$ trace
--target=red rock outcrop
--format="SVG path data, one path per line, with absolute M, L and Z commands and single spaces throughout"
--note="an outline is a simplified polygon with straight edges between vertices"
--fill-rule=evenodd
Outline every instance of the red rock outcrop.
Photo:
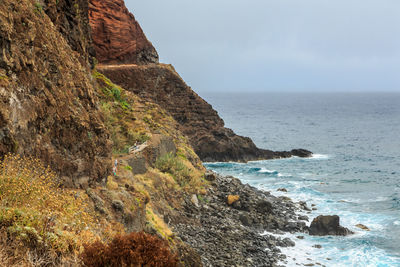
M 89 56 L 90 36 L 86 35 L 89 29 L 84 17 L 88 18 L 83 1 L 66 0 L 39 2 L 27 0 L 18 1 L 4 0 L 0 6 L 0 158 L 7 153 L 15 153 L 37 157 L 57 171 L 70 186 L 103 180 L 110 171 L 109 160 L 111 156 L 111 144 L 99 110 L 88 61 Z M 71 13 L 70 7 L 80 9 Z M 79 28 L 68 33 L 72 26 Z
M 123 0 L 90 0 L 89 9 L 90 24 L 92 28 L 92 32 L 97 58 L 100 63 L 122 64 L 126 63 L 139 64 L 153 63 L 158 62 L 158 56 L 157 52 L 151 43 L 147 39 L 140 26 L 133 16 L 126 7 Z

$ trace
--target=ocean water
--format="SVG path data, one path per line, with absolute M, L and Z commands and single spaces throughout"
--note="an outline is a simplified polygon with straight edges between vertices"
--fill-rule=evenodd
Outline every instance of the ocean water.
M 308 215 L 311 220 L 320 214 L 329 215 L 336 214 L 340 216 L 342 225 L 357 233 L 347 237 L 312 237 L 302 233 L 305 238 L 301 240 L 292 235 L 288 234 L 297 244 L 294 248 L 281 249 L 289 258 L 281 264 L 288 266 L 295 266 L 312 263 L 319 263 L 329 266 L 400 266 L 400 94 L 380 93 L 359 94 L 341 93 L 313 94 L 309 93 L 221 94 L 210 93 L 202 95 L 219 113 L 225 121 L 227 127 L 234 129 L 237 134 L 251 137 L 259 147 L 277 150 L 289 150 L 293 148 L 306 148 L 316 153 L 313 158 L 306 159 L 296 158 L 250 162 L 246 164 L 234 163 L 210 163 L 205 165 L 216 172 L 236 176 L 244 182 L 277 195 L 285 195 L 296 201 L 307 201 L 308 205 L 314 204 L 317 209 Z M 364 231 L 354 226 L 360 223 L 366 225 L 371 231 Z M 289 193 L 277 192 L 278 188 L 286 188 Z M 313 248 L 318 243 L 322 248 Z

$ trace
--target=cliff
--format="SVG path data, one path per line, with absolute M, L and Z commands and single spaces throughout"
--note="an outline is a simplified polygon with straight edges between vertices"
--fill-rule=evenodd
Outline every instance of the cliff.
M 90 20 L 93 30 L 93 37 L 99 63 L 98 70 L 103 73 L 115 83 L 138 95 L 155 102 L 170 113 L 179 124 L 179 129 L 188 137 L 195 151 L 203 161 L 238 161 L 243 162 L 254 160 L 295 156 L 310 156 L 311 152 L 303 150 L 295 150 L 284 152 L 275 152 L 257 148 L 250 138 L 236 135 L 232 130 L 224 127 L 224 123 L 215 110 L 186 84 L 171 65 L 155 64 L 155 60 L 139 60 L 129 55 L 142 53 L 144 47 L 150 49 L 144 51 L 155 51 L 144 35 L 133 15 L 129 14 L 124 5 L 122 0 L 116 1 L 107 0 L 103 1 L 91 0 Z M 122 44 L 129 46 L 129 50 Z
M 90 22 L 93 34 L 93 39 L 96 52 L 96 56 L 99 62 L 105 63 L 116 64 L 130 63 L 139 64 L 154 63 L 158 62 L 158 55 L 156 50 L 147 39 L 140 26 L 133 16 L 126 7 L 123 0 L 104 1 L 102 0 L 90 0 L 89 10 Z
M 97 99 L 94 89 L 89 66 L 90 50 L 90 28 L 88 24 L 87 7 L 84 1 L 67 0 L 38 2 L 4 0 L 0 8 L 0 158 L 9 153 L 15 153 L 37 157 L 57 171 L 67 185 L 77 185 L 81 179 L 92 182 L 104 179 L 110 171 L 107 161 L 111 158 L 111 143 L 100 112 L 97 105 Z
M 248 138 L 236 135 L 232 130 L 224 127 L 224 123 L 212 106 L 195 93 L 181 78 L 170 65 L 158 64 L 143 65 L 145 66 L 129 65 L 119 66 L 101 65 L 97 68 L 115 83 L 120 85 L 124 88 L 146 99 L 150 99 L 158 104 L 170 113 L 179 124 L 179 129 L 188 137 L 195 151 L 203 161 L 246 161 L 260 159 L 269 159 L 277 157 L 282 157 L 291 156 L 291 152 L 276 152 L 258 149 L 249 137 Z
M 103 260 L 104 253 L 98 247 L 110 247 L 98 240 L 119 246 L 115 241 L 132 241 L 136 235 L 119 236 L 124 233 L 142 231 L 149 232 L 157 250 L 163 242 L 162 250 L 170 249 L 181 261 L 179 266 L 202 266 L 202 262 L 222 259 L 217 247 L 208 245 L 203 254 L 202 249 L 214 238 L 223 247 L 224 255 L 228 255 L 237 239 L 237 226 L 241 223 L 253 221 L 273 229 L 283 230 L 296 215 L 279 212 L 289 204 L 266 194 L 257 196 L 249 188 L 230 178 L 218 177 L 214 174 L 206 173 L 198 154 L 206 161 L 225 160 L 245 161 L 253 159 L 307 155 L 309 151 L 274 152 L 257 148 L 249 138 L 241 137 L 224 127 L 224 123 L 215 110 L 195 93 L 181 78 L 170 65 L 158 64 L 157 53 L 121 0 L 92 1 L 80 0 L 3 0 L 0 10 L 0 257 L 6 266 L 33 266 L 44 261 L 48 266 L 80 266 L 84 261 L 87 266 L 114 265 L 109 262 L 95 264 L 92 260 Z M 266 254 L 263 247 L 254 254 L 252 250 L 229 260 L 229 264 L 237 263 L 244 266 L 250 261 L 276 264 L 279 254 Z M 248 225 L 240 231 L 241 243 L 236 252 L 260 243 L 255 238 L 262 229 Z M 151 251 L 134 251 L 142 246 L 130 245 L 125 256 L 160 255 Z M 260 241 L 276 252 L 275 242 L 285 242 L 268 237 Z M 110 251 L 110 261 L 119 260 L 116 266 L 123 266 L 125 258 Z M 233 205 L 226 201 L 227 194 L 238 194 L 240 201 Z M 118 167 L 111 176 L 111 165 L 116 160 Z M 300 223 L 288 230 L 302 230 L 304 225 Z M 125 89 L 116 84 L 98 71 L 105 73 Z M 101 64 L 96 69 L 95 52 Z M 92 249 L 88 251 L 87 243 L 92 243 Z M 221 223 L 220 218 L 229 218 Z M 94 34 L 92 43 L 91 26 Z

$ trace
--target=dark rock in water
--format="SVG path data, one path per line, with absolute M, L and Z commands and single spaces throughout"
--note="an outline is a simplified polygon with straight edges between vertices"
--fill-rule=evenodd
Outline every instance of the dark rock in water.
M 278 190 L 277 188 L 277 191 L 286 192 L 288 192 L 287 189 L 283 188 L 279 188 Z
M 311 211 L 312 210 L 308 207 L 306 202 L 302 201 L 300 201 L 299 204 L 302 209 L 307 211 Z
M 309 234 L 312 235 L 322 236 L 327 235 L 334 235 L 345 236 L 350 234 L 354 233 L 348 229 L 344 227 L 340 226 L 339 222 L 340 220 L 339 216 L 335 215 L 329 216 L 320 215 L 312 221 L 311 225 L 309 229 Z
M 355 225 L 355 226 L 361 229 L 366 231 L 370 231 L 370 229 L 366 226 L 362 224 L 359 224 Z
M 293 149 L 291 152 L 292 155 L 295 156 L 306 158 L 304 157 L 310 157 L 312 156 L 312 152 L 304 149 Z
M 312 247 L 317 248 L 319 249 L 323 247 L 322 246 L 318 244 L 317 244 Z
M 291 247 L 295 246 L 295 242 L 289 239 L 290 238 L 285 238 L 282 240 L 278 240 L 277 245 L 283 247 Z
M 298 220 L 309 221 L 309 220 L 308 216 L 307 216 L 303 215 L 305 216 L 300 216 L 299 215 Z

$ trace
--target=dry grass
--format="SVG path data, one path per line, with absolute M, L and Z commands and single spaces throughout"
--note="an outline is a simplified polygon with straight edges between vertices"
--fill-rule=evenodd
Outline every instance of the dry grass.
M 80 194 L 75 191 L 62 189 L 55 183 L 57 177 L 49 168 L 45 168 L 38 159 L 27 158 L 23 158 L 13 155 L 7 155 L 0 164 L 0 228 L 5 231 L 17 241 L 23 243 L 26 247 L 37 248 L 41 247 L 47 248 L 58 253 L 69 253 L 80 250 L 84 242 L 97 238 L 89 229 L 93 227 L 95 220 L 92 214 L 88 213 L 88 200 L 86 194 Z

